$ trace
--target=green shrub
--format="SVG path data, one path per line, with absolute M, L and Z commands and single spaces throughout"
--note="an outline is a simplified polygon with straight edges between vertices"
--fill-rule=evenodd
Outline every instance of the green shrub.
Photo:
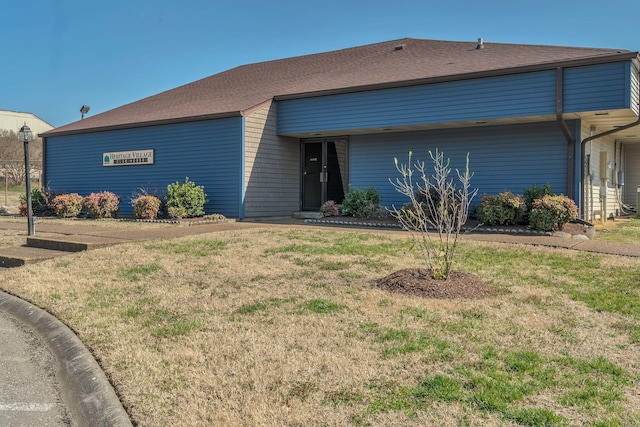
M 526 207 L 525 208 L 524 220 L 528 223 L 528 218 L 533 206 L 533 202 L 538 199 L 548 195 L 554 195 L 551 188 L 550 184 L 545 184 L 541 187 L 534 183 L 531 188 L 523 189 L 523 193 Z
M 490 225 L 512 225 L 517 223 L 523 216 L 525 209 L 525 201 L 523 197 L 507 191 L 496 195 L 489 195 L 485 196 L 481 199 L 479 217 L 481 222 Z
M 51 206 L 56 216 L 62 218 L 73 218 L 79 216 L 82 210 L 84 197 L 76 193 L 72 193 L 70 194 L 62 194 L 55 197 L 51 202 Z
M 116 194 L 106 191 L 99 193 L 92 193 L 84 198 L 83 203 L 83 207 L 87 210 L 90 217 L 93 218 L 110 218 L 115 217 L 119 209 L 120 198 Z
M 204 187 L 198 186 L 187 177 L 184 182 L 178 182 L 168 185 L 167 190 L 167 207 L 169 216 L 176 218 L 204 216 L 204 206 L 207 196 L 204 191 Z
M 53 197 L 52 193 L 47 190 L 41 190 L 36 188 L 31 190 L 32 208 L 34 215 L 39 216 L 52 216 L 55 214 L 50 204 Z M 19 194 L 19 200 L 21 204 L 20 209 L 21 216 L 27 216 L 26 207 L 26 194 Z
M 136 218 L 147 219 L 156 219 L 161 206 L 161 200 L 157 197 L 150 195 L 140 196 L 135 199 L 133 203 L 134 207 L 134 214 Z
M 537 230 L 550 231 L 561 229 L 563 225 L 576 218 L 578 213 L 577 207 L 573 200 L 563 195 L 555 196 L 547 195 L 534 201 L 529 217 L 530 227 Z
M 325 217 L 335 216 L 339 216 L 340 215 L 339 206 L 332 200 L 328 200 L 321 206 L 320 211 L 323 215 Z
M 344 214 L 356 217 L 363 217 L 367 212 L 371 212 L 372 208 L 372 205 L 379 206 L 382 197 L 379 195 L 378 190 L 370 186 L 367 187 L 351 189 L 346 195 L 341 207 Z

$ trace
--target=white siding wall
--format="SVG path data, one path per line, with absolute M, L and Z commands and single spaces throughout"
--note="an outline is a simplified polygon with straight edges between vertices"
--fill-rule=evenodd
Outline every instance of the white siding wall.
M 300 173 L 300 166 L 299 139 L 281 137 L 276 134 L 276 104 L 274 103 L 245 116 L 245 217 L 280 216 L 289 216 L 299 209 Z
M 602 219 L 601 214 L 603 206 L 600 196 L 600 187 L 605 184 L 607 189 L 606 204 L 606 216 L 620 214 L 621 208 L 622 188 L 613 182 L 613 172 L 615 168 L 619 169 L 623 166 L 621 162 L 620 147 L 620 143 L 616 152 L 615 139 L 612 135 L 608 137 L 599 138 L 587 143 L 585 149 L 585 155 L 591 154 L 590 158 L 591 184 L 588 175 L 585 179 L 585 195 L 584 199 L 587 209 L 587 214 L 585 219 L 590 221 Z M 610 169 L 608 166 L 606 176 L 601 176 L 600 167 L 601 152 L 607 152 L 607 163 L 610 163 Z M 583 138 L 590 136 L 590 123 L 583 121 L 581 130 Z
M 624 152 L 624 159 L 625 185 L 624 189 L 623 202 L 628 205 L 636 207 L 636 211 L 639 207 L 637 205 L 637 187 L 640 186 L 640 144 L 633 144 L 631 145 L 625 145 Z

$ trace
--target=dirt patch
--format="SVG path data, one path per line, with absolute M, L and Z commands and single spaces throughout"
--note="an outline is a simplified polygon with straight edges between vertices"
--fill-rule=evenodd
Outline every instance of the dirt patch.
M 494 295 L 495 292 L 493 288 L 483 282 L 478 276 L 468 273 L 456 271 L 452 271 L 447 280 L 439 280 L 433 279 L 428 269 L 411 268 L 397 271 L 381 279 L 375 281 L 375 285 L 380 288 L 394 293 L 405 294 L 427 298 L 440 299 L 469 298 L 479 298 Z

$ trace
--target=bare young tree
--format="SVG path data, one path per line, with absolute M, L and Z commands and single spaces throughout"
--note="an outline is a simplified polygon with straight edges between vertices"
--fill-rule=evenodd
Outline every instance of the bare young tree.
M 25 178 L 24 161 L 24 144 L 19 138 L 16 132 L 10 130 L 0 129 L 0 168 L 6 176 L 11 185 L 19 185 L 23 183 Z M 32 173 L 41 169 L 42 159 L 42 142 L 40 138 L 35 138 L 29 145 L 29 149 Z
M 409 152 L 408 164 L 399 164 L 398 159 L 394 158 L 396 168 L 402 177 L 389 180 L 396 190 L 409 198 L 410 202 L 399 210 L 393 206 L 392 214 L 400 223 L 404 229 L 410 231 L 414 240 L 421 248 L 433 279 L 447 280 L 454 263 L 454 259 L 461 230 L 468 217 L 470 204 L 477 193 L 477 189 L 470 190 L 470 182 L 473 175 L 469 170 L 469 157 L 467 153 L 465 170 L 461 172 L 456 168 L 459 187 L 451 176 L 450 159 L 445 160 L 442 152 L 436 149 L 435 153 L 429 152 L 433 165 L 433 174 L 429 175 L 423 161 L 416 161 L 412 166 L 412 152 Z

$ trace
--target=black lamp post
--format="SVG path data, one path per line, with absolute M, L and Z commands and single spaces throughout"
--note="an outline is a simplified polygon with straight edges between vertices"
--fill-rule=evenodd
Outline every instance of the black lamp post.
M 32 132 L 29 127 L 25 123 L 18 133 L 20 139 L 23 141 L 24 145 L 26 189 L 27 214 L 28 220 L 28 235 L 31 236 L 35 234 L 32 204 L 30 178 L 29 146 L 28 145 L 32 140 Z

